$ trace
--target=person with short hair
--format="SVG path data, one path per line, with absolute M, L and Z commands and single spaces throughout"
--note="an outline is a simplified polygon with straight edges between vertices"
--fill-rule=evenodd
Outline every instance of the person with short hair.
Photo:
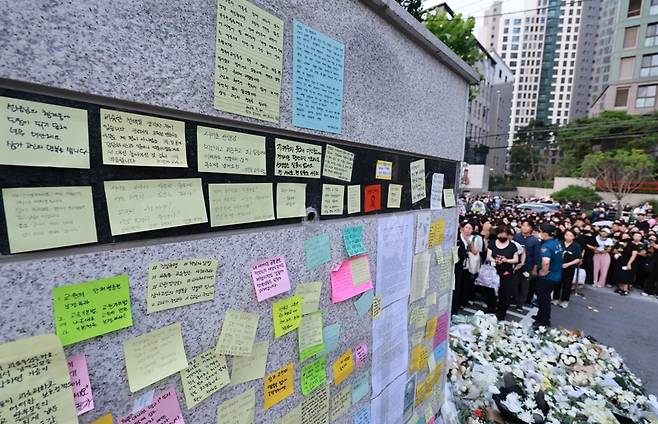
M 562 276 L 559 284 L 554 292 L 554 300 L 553 304 L 557 305 L 563 308 L 567 308 L 568 306 L 572 289 L 572 284 L 576 270 L 582 261 L 582 247 L 575 241 L 576 237 L 576 233 L 570 229 L 564 230 L 563 239 L 564 252 L 562 270 Z
M 540 252 L 540 259 L 537 272 L 538 278 L 536 282 L 536 290 L 539 307 L 534 326 L 550 326 L 551 310 L 551 294 L 555 287 L 560 281 L 562 277 L 562 270 L 564 249 L 561 243 L 555 237 L 556 227 L 549 223 L 544 223 L 541 227 L 542 242 Z
M 599 230 L 599 235 L 595 237 L 596 246 L 587 245 L 593 252 L 593 287 L 600 288 L 605 287 L 607 280 L 607 276 L 611 261 L 610 252 L 615 242 L 609 237 L 610 233 L 609 229 L 604 227 Z
M 514 265 L 519 262 L 519 256 L 516 245 L 510 241 L 512 233 L 509 227 L 503 225 L 498 228 L 497 233 L 497 239 L 488 246 L 487 257 L 490 262 L 494 263 L 498 274 L 500 278 L 500 286 L 498 292 L 498 305 L 496 315 L 499 320 L 505 320 L 512 293 Z

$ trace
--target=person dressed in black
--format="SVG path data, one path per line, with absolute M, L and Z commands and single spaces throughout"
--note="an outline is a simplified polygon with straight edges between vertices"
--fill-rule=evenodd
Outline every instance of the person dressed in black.
M 500 285 L 498 295 L 498 308 L 496 314 L 499 320 L 504 320 L 510 303 L 510 298 L 512 294 L 514 265 L 519 262 L 519 257 L 517 248 L 510 240 L 512 233 L 509 227 L 503 225 L 498 228 L 496 241 L 489 244 L 487 255 L 488 260 L 494 263 L 498 274 L 500 278 Z
M 560 285 L 555 288 L 554 293 L 554 304 L 558 305 L 563 308 L 567 308 L 572 288 L 572 284 L 576 270 L 582 261 L 582 256 L 583 250 L 580 244 L 575 241 L 576 235 L 572 229 L 565 229 L 563 236 L 563 243 L 564 249 L 562 271 L 562 276 L 560 281 Z
M 635 269 L 633 265 L 636 261 L 642 238 L 642 234 L 638 232 L 634 232 L 631 236 L 633 241 L 627 241 L 618 260 L 617 265 L 616 280 L 618 281 L 619 285 L 618 293 L 623 296 L 629 295 L 629 288 L 633 283 L 635 279 Z
M 580 245 L 584 251 L 583 262 L 583 269 L 585 269 L 586 275 L 585 284 L 593 285 L 593 248 L 597 245 L 595 236 L 590 225 L 585 225 L 576 241 Z

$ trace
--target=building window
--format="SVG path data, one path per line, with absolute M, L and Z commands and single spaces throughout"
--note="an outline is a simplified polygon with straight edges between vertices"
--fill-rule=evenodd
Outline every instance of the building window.
M 638 108 L 646 108 L 655 106 L 656 89 L 657 85 L 649 85 L 647 86 L 642 86 L 638 87 L 637 96 L 635 106 Z
M 642 60 L 642 64 L 640 74 L 641 77 L 658 76 L 658 54 L 653 54 L 651 55 L 647 55 L 643 56 Z
M 649 12 L 650 15 L 658 15 L 658 0 L 651 0 Z
M 616 94 L 614 106 L 617 107 L 626 107 L 627 105 L 629 91 L 629 87 L 618 87 L 616 90 Z
M 624 49 L 631 48 L 635 48 L 637 45 L 637 38 L 639 31 L 639 26 L 635 26 L 633 27 L 629 27 L 625 28 L 624 32 L 623 47 Z
M 620 62 L 619 77 L 620 80 L 632 79 L 633 78 L 635 58 L 636 57 L 633 56 L 621 58 Z
M 645 41 L 645 47 L 647 47 L 658 46 L 658 23 L 648 24 L 647 29 Z
M 637 17 L 641 15 L 641 10 L 642 0 L 630 0 L 627 15 L 628 18 L 635 17 Z

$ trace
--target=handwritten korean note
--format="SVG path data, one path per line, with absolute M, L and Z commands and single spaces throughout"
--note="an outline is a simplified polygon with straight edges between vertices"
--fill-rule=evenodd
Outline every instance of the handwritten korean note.
M 352 389 L 351 384 L 348 384 L 337 393 L 333 396 L 332 402 L 331 419 L 335 420 L 347 412 L 347 411 L 351 405 L 351 393 Z
M 303 399 L 301 404 L 302 412 L 302 424 L 329 424 L 329 385 L 325 385 L 313 393 L 307 398 Z
M 6 423 L 31 422 L 72 423 L 78 422 L 69 372 L 62 345 L 55 335 L 49 334 L 26 338 L 0 345 L 0 368 L 3 374 L 0 395 L 0 422 Z
M 352 349 L 350 349 L 345 352 L 332 364 L 334 383 L 337 386 L 341 384 L 352 373 L 354 368 L 353 355 Z
M 352 277 L 352 283 L 354 287 L 359 287 L 372 281 L 369 265 L 368 255 L 361 255 L 357 257 L 353 257 L 349 260 Z
M 367 264 L 367 256 L 363 255 L 345 261 L 336 269 L 331 271 L 331 285 L 332 289 L 331 293 L 332 303 L 337 303 L 351 298 L 365 292 L 373 287 L 371 279 L 363 281 L 370 275 L 369 268 Z
M 387 204 L 387 208 L 400 208 L 402 195 L 402 190 L 403 186 L 398 184 L 389 184 L 388 187 Z
M 288 365 L 273 372 L 264 379 L 264 399 L 263 406 L 266 410 L 277 404 L 294 393 L 295 367 L 293 363 L 289 363 Z
M 426 307 L 418 305 L 414 305 L 410 310 L 409 317 L 409 325 L 414 327 L 415 329 L 419 329 L 424 327 L 427 320 L 428 311 Z
M 426 301 L 425 305 L 428 306 L 435 305 L 437 302 L 437 294 L 436 292 L 432 292 L 426 295 Z
M 217 408 L 217 423 L 246 424 L 253 424 L 255 413 L 255 388 L 251 388 L 240 394 L 220 404 Z
M 147 307 L 147 314 L 182 306 L 210 300 L 214 298 L 217 265 L 217 259 L 187 259 L 185 260 L 152 263 L 149 265 L 148 278 Z
M 272 303 L 272 310 L 273 322 L 275 333 L 275 337 L 277 338 L 281 337 L 298 328 L 300 324 L 302 315 L 302 298 L 298 294 L 285 299 Z
M 298 344 L 300 359 L 302 362 L 316 354 L 324 350 L 323 337 L 323 333 L 322 312 L 316 312 L 303 316 L 298 332 Z
M 425 346 L 421 344 L 412 347 L 411 358 L 409 362 L 409 372 L 412 373 L 423 370 L 427 364 L 427 360 L 429 355 L 429 349 Z
M 351 403 L 353 405 L 357 403 L 367 395 L 370 391 L 370 374 L 368 370 L 365 370 L 361 375 L 356 376 L 352 384 Z
M 357 411 L 354 416 L 354 424 L 370 424 L 370 405 L 366 405 Z
M 374 185 L 366 185 L 364 188 L 364 212 L 369 212 L 376 211 L 381 209 L 381 184 L 376 184 Z
M 85 354 L 78 354 L 68 358 L 67 362 L 77 414 L 81 415 L 93 409 L 94 407 L 94 402 L 90 380 L 87 365 Z
M 348 214 L 357 213 L 361 211 L 361 202 L 360 185 L 348 185 L 347 188 L 347 204 Z
M 311 270 L 331 260 L 331 253 L 330 238 L 329 234 L 323 234 L 310 238 L 305 241 L 306 265 L 307 270 Z
M 184 349 L 180 323 L 178 322 L 127 340 L 123 344 L 128 379 L 131 392 L 136 392 L 181 370 L 188 367 L 188 363 Z
M 446 208 L 453 207 L 456 205 L 455 200 L 454 189 L 444 189 L 443 191 L 444 205 Z
M 362 238 L 363 229 L 362 226 L 343 227 L 343 239 L 345 247 L 347 252 L 350 257 L 360 255 L 368 252 Z
M 373 298 L 371 314 L 372 312 L 372 319 L 375 320 L 380 318 L 382 310 L 382 305 L 383 301 L 381 296 L 375 296 Z
M 259 315 L 230 309 L 225 312 L 224 319 L 218 340 L 216 348 L 217 353 L 226 355 L 239 356 L 247 356 L 251 355 L 259 319 Z
M 389 161 L 378 160 L 376 164 L 376 168 L 375 177 L 377 179 L 388 180 L 392 180 L 393 163 Z
M 250 175 L 266 175 L 266 158 L 265 137 L 256 135 L 200 126 L 197 126 L 197 146 L 198 172 L 205 172 Z
M 275 176 L 284 176 L 310 178 L 320 178 L 321 174 L 322 146 L 277 138 L 275 144 Z
M 180 374 L 186 402 L 187 408 L 191 409 L 207 398 L 211 395 L 229 384 L 230 380 L 228 372 L 226 360 L 224 356 L 216 353 L 215 349 L 211 349 L 193 358 L 189 363 L 187 368 L 181 370 Z
M 101 140 L 103 163 L 109 165 L 149 166 L 168 167 L 187 167 L 185 132 L 185 125 L 184 121 L 179 121 L 101 108 L 100 112 Z
M 232 365 L 231 378 L 230 384 L 233 386 L 245 382 L 257 379 L 263 378 L 265 374 L 269 345 L 268 340 L 254 343 L 251 355 L 247 356 L 237 356 L 233 357 Z
M 300 217 L 306 216 L 306 184 L 294 183 L 277 183 L 277 190 L 276 213 L 277 219 Z
M 301 404 L 299 404 L 287 413 L 287 414 L 276 421 L 276 424 L 301 424 L 302 422 L 301 408 Z
M 84 187 L 56 187 L 12 188 L 2 189 L 2 195 L 10 249 L 11 253 L 16 253 L 89 243 L 93 243 L 97 241 L 96 229 L 91 187 Z
M 157 395 L 151 404 L 141 410 L 123 417 L 119 420 L 119 424 L 184 424 L 184 420 L 177 397 L 176 391 L 173 387 Z
M 302 300 L 302 314 L 305 315 L 314 312 L 318 310 L 320 298 L 322 287 L 322 282 L 312 282 L 308 283 L 297 284 L 295 294 L 301 296 Z
M 343 185 L 323 184 L 322 187 L 321 214 L 324 215 L 342 215 L 344 208 L 344 198 L 345 188 Z
M 433 173 L 432 176 L 432 181 L 430 197 L 430 209 L 435 210 L 442 209 L 442 199 L 444 179 L 444 175 L 439 173 Z
M 412 265 L 411 285 L 409 302 L 411 303 L 424 297 L 427 289 L 429 288 L 429 269 L 431 256 L 429 250 L 421 253 L 414 255 Z
M 276 123 L 279 119 L 279 110 L 283 48 L 283 21 L 273 15 L 245 0 L 217 0 L 217 22 L 214 90 L 214 109 Z
M 130 327 L 133 323 L 132 319 L 129 284 L 127 274 L 114 277 L 57 287 L 52 290 L 56 333 L 64 346 L 124 328 Z
M 334 351 L 338 348 L 340 337 L 341 324 L 339 322 L 332 324 L 328 325 L 323 328 L 323 333 L 324 353 L 328 354 Z
M 436 331 L 438 320 L 438 316 L 437 318 L 436 316 L 431 318 L 426 322 L 424 339 L 427 340 L 431 339 L 434 335 Z
M 422 252 L 428 249 L 430 235 L 431 217 L 431 213 L 427 212 L 428 213 L 421 213 L 416 215 L 417 219 L 416 224 L 416 233 L 415 248 L 414 252 L 417 254 Z
M 366 341 L 363 341 L 355 346 L 354 350 L 355 366 L 357 369 L 362 367 L 367 364 L 368 356 L 368 346 Z
M 348 182 L 352 181 L 351 180 L 353 164 L 355 155 L 351 152 L 341 149 L 331 145 L 327 144 L 326 147 L 323 172 L 323 176 L 333 178 Z
M 104 181 L 104 187 L 112 236 L 158 229 L 203 223 L 207 222 L 205 203 L 200 178 L 180 179 L 137 180 L 121 181 Z
M 210 221 L 212 227 L 232 225 L 246 223 L 274 220 L 274 211 L 273 188 L 272 183 L 228 183 L 226 184 L 208 184 L 210 211 Z
M 258 301 L 260 302 L 267 299 L 290 290 L 290 282 L 285 260 L 283 256 L 278 256 L 261 260 L 252 265 L 251 272 L 253 283 Z
M 325 370 L 326 364 L 326 356 L 322 356 L 302 367 L 300 380 L 302 395 L 307 396 L 317 388 L 325 384 L 326 378 L 326 374 Z
M 313 129 L 335 133 L 340 133 L 342 128 L 344 55 L 345 48 L 343 44 L 303 24 L 297 20 L 293 20 L 293 70 L 292 93 L 292 122 L 294 126 Z
M 87 110 L 44 103 L 17 99 L 6 97 L 0 97 L 0 164 L 9 165 L 59 167 L 68 168 L 90 168 L 89 161 L 90 155 L 89 148 Z
M 447 339 L 448 332 L 449 328 L 449 322 L 450 318 L 448 313 L 446 312 L 438 316 L 438 321 L 433 341 L 433 348 L 435 348 Z
M 421 159 L 410 163 L 410 168 L 411 188 L 412 198 L 412 203 L 415 203 L 425 198 L 426 196 L 425 173 L 425 159 Z

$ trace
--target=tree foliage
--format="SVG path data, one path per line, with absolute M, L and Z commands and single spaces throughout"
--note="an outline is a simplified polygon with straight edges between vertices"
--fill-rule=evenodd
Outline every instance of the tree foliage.
M 511 176 L 516 179 L 526 179 L 534 181 L 544 180 L 549 175 L 550 167 L 547 163 L 546 154 L 546 150 L 552 145 L 552 136 L 546 125 L 541 121 L 531 120 L 527 126 L 521 128 L 516 132 L 513 144 L 510 150 L 510 166 Z
M 585 204 L 593 204 L 601 200 L 601 198 L 596 191 L 592 188 L 574 185 L 570 185 L 563 189 L 553 193 L 550 197 L 559 202 L 565 202 L 569 201 L 574 202 L 579 202 Z
M 447 13 L 436 11 L 432 11 L 427 14 L 425 23 L 427 28 L 431 32 L 452 50 L 468 64 L 472 66 L 485 57 L 473 33 L 475 25 L 475 19 L 472 17 L 464 18 L 461 12 L 450 18 Z
M 422 0 L 396 0 L 402 7 L 406 9 L 408 13 L 412 15 L 417 20 L 422 22 L 423 17 L 423 13 Z

